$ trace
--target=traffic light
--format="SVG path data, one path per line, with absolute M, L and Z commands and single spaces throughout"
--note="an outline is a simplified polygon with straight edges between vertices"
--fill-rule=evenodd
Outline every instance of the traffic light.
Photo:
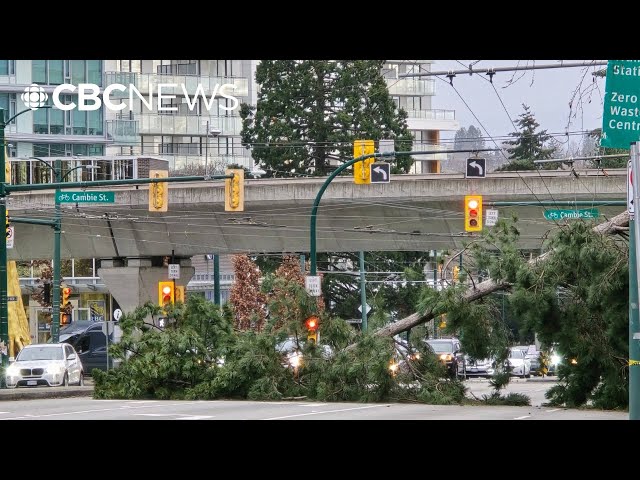
M 353 165 L 354 181 L 355 184 L 371 184 L 370 171 L 370 165 L 376 160 L 372 157 L 365 160 L 357 162 Z M 374 140 L 354 140 L 354 159 L 363 155 L 376 153 L 375 152 Z
M 308 331 L 307 340 L 313 342 L 317 344 L 317 339 L 319 323 L 319 318 L 315 316 L 311 316 L 305 321 L 305 325 Z
M 10 211 L 6 210 L 6 237 L 9 237 L 10 233 L 10 226 L 11 228 L 10 219 L 9 212 Z
M 228 175 L 233 174 L 233 178 L 229 178 L 225 179 L 225 211 L 237 211 L 241 212 L 244 211 L 244 169 L 226 169 L 224 174 Z
M 474 232 L 482 230 L 482 195 L 467 195 L 465 198 L 465 231 Z
M 72 290 L 70 287 L 65 287 L 61 289 L 62 300 L 61 301 L 61 306 L 65 306 L 69 300 Z
M 456 281 L 457 281 L 459 277 L 460 267 L 456 265 L 453 268 L 453 280 Z
M 175 289 L 175 301 L 178 302 L 185 303 L 185 286 L 176 286 Z
M 175 288 L 174 281 L 159 281 L 158 284 L 158 305 L 164 308 L 168 305 L 173 305 L 175 301 Z
M 168 212 L 168 183 L 162 182 L 160 183 L 152 183 L 149 187 L 149 211 L 154 212 Z M 168 171 L 164 170 L 150 170 L 149 174 L 149 178 L 164 178 L 168 177 Z

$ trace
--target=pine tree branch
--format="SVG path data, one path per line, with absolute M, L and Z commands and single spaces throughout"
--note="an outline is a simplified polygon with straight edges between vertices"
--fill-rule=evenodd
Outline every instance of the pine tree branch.
M 421 313 L 417 312 L 412 314 L 394 323 L 389 324 L 375 331 L 372 335 L 379 336 L 394 336 L 433 319 L 435 314 L 431 311 Z M 510 288 L 511 284 L 507 282 L 499 282 L 492 279 L 488 279 L 469 289 L 463 294 L 462 299 L 467 302 L 471 302 L 482 298 L 496 291 Z M 593 228 L 593 232 L 604 235 L 617 234 L 619 227 L 628 227 L 629 219 L 629 213 L 626 211 L 614 217 L 609 221 L 601 223 Z M 529 261 L 530 264 L 535 265 L 547 260 L 553 253 L 552 249 Z M 356 344 L 347 346 L 346 350 L 352 349 Z

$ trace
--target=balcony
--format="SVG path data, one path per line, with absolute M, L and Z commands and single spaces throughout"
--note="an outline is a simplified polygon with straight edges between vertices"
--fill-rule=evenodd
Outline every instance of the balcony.
M 222 93 L 236 97 L 248 97 L 248 79 L 240 77 L 222 77 L 187 75 L 165 75 L 122 72 L 105 72 L 104 86 L 115 83 L 126 85 L 133 84 L 141 94 L 148 95 L 150 88 L 154 95 L 157 94 L 158 84 L 176 84 L 172 87 L 162 87 L 163 94 L 184 96 L 183 85 L 189 97 L 195 95 L 199 85 L 209 97 L 218 84 L 217 97 Z M 113 91 L 112 95 L 116 98 L 125 98 L 129 97 L 129 92 Z M 220 88 L 225 84 L 235 85 L 235 89 L 231 87 Z
M 123 119 L 118 119 L 114 120 L 106 120 L 107 128 L 107 137 L 113 140 L 114 145 L 125 145 L 136 144 L 139 140 L 139 131 L 138 127 L 139 123 L 137 120 Z
M 220 131 L 221 136 L 235 136 L 239 135 L 242 128 L 242 119 L 238 116 L 203 116 L 171 115 L 141 114 L 134 117 L 140 122 L 139 127 L 139 133 L 145 135 L 173 135 L 196 136 L 207 136 L 207 120 L 209 123 L 209 129 L 216 129 Z
M 254 163 L 252 157 L 248 156 L 214 155 L 196 155 L 164 154 L 155 154 L 153 155 L 168 161 L 168 168 L 171 170 L 178 170 L 196 173 L 204 173 L 205 162 L 207 166 L 207 171 L 209 174 L 222 173 L 228 165 L 237 164 L 252 170 Z
M 433 120 L 455 120 L 455 110 L 430 109 L 432 110 L 407 110 L 408 117 L 413 118 L 417 118 Z
M 431 79 L 401 78 L 396 80 L 392 79 L 388 80 L 389 92 L 392 95 L 405 95 L 420 96 L 435 95 L 435 80 Z
M 407 110 L 408 117 L 407 120 L 408 126 L 410 130 L 459 130 L 459 122 L 455 120 L 455 111 L 451 110 L 446 110 L 435 109 L 431 110 Z

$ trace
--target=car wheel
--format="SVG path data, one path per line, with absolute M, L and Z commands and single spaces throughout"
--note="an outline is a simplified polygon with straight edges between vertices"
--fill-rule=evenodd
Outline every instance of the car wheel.
M 69 380 L 67 372 L 65 372 L 62 383 L 63 388 L 64 387 L 68 387 L 69 385 Z
M 79 380 L 78 382 L 78 386 L 84 386 L 84 376 L 83 372 L 80 372 Z

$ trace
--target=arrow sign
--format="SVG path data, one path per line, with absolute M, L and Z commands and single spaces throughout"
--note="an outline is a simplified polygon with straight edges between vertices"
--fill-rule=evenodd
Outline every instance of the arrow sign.
M 473 161 L 468 165 L 477 169 L 478 169 L 479 176 L 483 176 L 484 168 L 475 161 Z
M 371 168 L 370 175 L 371 183 L 390 183 L 390 164 L 385 162 L 377 162 L 371 164 L 370 167 Z
M 383 180 L 387 180 L 388 179 L 388 175 L 386 171 L 385 170 L 378 166 L 377 166 L 373 168 L 373 172 L 374 171 L 379 174 L 382 175 Z
M 366 304 L 366 311 L 367 315 L 371 310 L 372 308 L 370 305 Z M 358 308 L 358 311 L 361 312 L 362 312 L 362 308 L 361 304 Z
M 465 178 L 485 178 L 486 174 L 486 159 L 477 157 L 479 158 L 471 158 L 467 159 L 467 163 L 466 167 Z

